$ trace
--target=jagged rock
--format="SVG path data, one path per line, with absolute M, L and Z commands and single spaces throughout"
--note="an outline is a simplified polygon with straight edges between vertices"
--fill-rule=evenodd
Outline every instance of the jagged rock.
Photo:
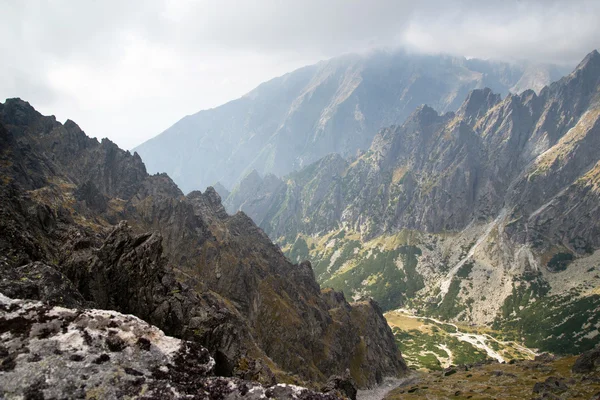
M 226 376 L 230 376 L 241 357 L 251 350 L 260 355 L 260 350 L 255 349 L 246 324 L 241 317 L 222 300 L 209 293 L 199 294 L 177 281 L 172 271 L 167 268 L 162 247 L 162 238 L 158 233 L 135 235 L 126 222 L 122 221 L 110 233 L 99 249 L 91 254 L 89 258 L 66 260 L 63 268 L 76 284 L 80 292 L 97 307 L 132 314 L 160 327 L 170 335 L 197 341 L 216 352 L 217 372 Z
M 16 268 L 12 268 L 4 263 L 0 262 L 0 292 L 7 296 L 14 298 L 37 300 L 53 305 L 59 305 L 72 308 L 84 306 L 85 302 L 83 297 L 68 278 L 54 268 L 39 262 L 32 263 Z
M 595 348 L 580 355 L 575 362 L 572 368 L 572 372 L 577 373 L 587 373 L 594 372 L 600 365 L 600 348 Z
M 339 392 L 345 397 L 351 400 L 356 400 L 357 396 L 357 390 L 350 374 L 349 369 L 341 376 L 333 376 L 329 378 L 327 384 L 320 390 L 325 393 L 334 392 Z
M 491 89 L 486 88 L 484 89 L 476 89 L 469 93 L 465 101 L 457 112 L 457 115 L 461 116 L 469 125 L 473 125 L 478 120 L 482 117 L 493 107 L 501 101 L 501 97 L 500 94 L 493 93 Z
M 320 394 L 293 385 L 278 385 L 264 387 L 252 382 L 231 378 L 211 377 L 215 364 L 208 350 L 193 342 L 184 341 L 164 335 L 162 331 L 133 316 L 110 311 L 89 309 L 81 310 L 54 307 L 37 302 L 10 299 L 0 293 L 0 385 L 3 397 L 46 398 L 118 399 L 126 397 L 144 399 L 214 399 L 218 398 L 243 399 L 275 398 L 282 399 L 317 399 L 332 400 L 338 398 L 330 394 Z
M 240 206 L 274 240 L 280 242 L 294 262 L 311 259 L 318 282 L 345 291 L 347 298 L 375 297 L 386 311 L 404 306 L 408 300 L 419 309 L 443 319 L 454 319 L 476 324 L 491 324 L 517 330 L 533 346 L 551 352 L 579 352 L 600 342 L 595 326 L 600 321 L 593 311 L 600 302 L 590 289 L 600 283 L 588 269 L 597 265 L 596 253 L 600 248 L 600 84 L 600 64 L 595 50 L 570 74 L 540 90 L 538 95 L 531 89 L 502 98 L 489 89 L 477 89 L 469 93 L 457 112 L 438 113 L 432 106 L 419 106 L 402 124 L 380 129 L 364 154 L 345 160 L 331 154 L 281 179 L 283 183 L 268 199 L 260 188 L 265 184 L 258 179 L 258 191 L 242 180 L 232 191 L 226 203 Z M 590 322 L 573 342 L 561 326 L 577 325 L 576 318 Z M 544 316 L 542 303 L 557 310 Z

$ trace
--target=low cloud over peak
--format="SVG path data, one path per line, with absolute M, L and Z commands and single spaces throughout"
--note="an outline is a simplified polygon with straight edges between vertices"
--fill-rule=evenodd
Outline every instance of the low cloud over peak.
M 23 97 L 45 113 L 56 114 L 59 119 L 73 118 L 92 136 L 109 137 L 120 145 L 129 148 L 162 131 L 182 116 L 238 97 L 263 81 L 309 63 L 341 54 L 381 47 L 403 47 L 418 51 L 510 60 L 523 60 L 574 65 L 592 49 L 600 47 L 600 2 L 588 0 L 475 1 L 471 0 L 414 2 L 406 1 L 309 0 L 298 2 L 267 0 L 261 2 L 168 0 L 110 1 L 59 1 L 5 2 L 0 18 L 1 48 L 3 60 L 0 70 L 0 97 Z

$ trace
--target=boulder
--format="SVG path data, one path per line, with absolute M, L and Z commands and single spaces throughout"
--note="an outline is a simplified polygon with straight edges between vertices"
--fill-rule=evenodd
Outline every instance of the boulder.
M 600 348 L 595 348 L 595 349 L 585 352 L 578 357 L 575 362 L 572 368 L 572 373 L 589 373 L 595 371 L 600 365 Z
M 239 379 L 212 376 L 216 364 L 207 349 L 196 343 L 167 336 L 159 329 L 133 316 L 105 310 L 55 307 L 35 301 L 13 300 L 0 293 L 0 397 L 40 399 L 58 398 L 117 399 L 125 398 L 156 399 L 262 399 L 266 398 L 332 400 L 337 399 L 336 395 L 317 393 L 298 386 L 281 384 L 266 387 L 254 382 Z

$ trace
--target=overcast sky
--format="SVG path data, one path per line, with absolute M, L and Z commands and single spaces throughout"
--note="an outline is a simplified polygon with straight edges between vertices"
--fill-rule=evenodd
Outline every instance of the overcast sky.
M 65 1 L 0 0 L 0 98 L 22 97 L 44 114 L 53 114 L 61 121 L 73 119 L 91 136 L 108 137 L 124 148 L 129 149 L 158 134 L 184 116 L 237 98 L 264 81 L 304 65 L 345 53 L 380 47 L 392 48 L 399 46 L 425 52 L 443 52 L 466 56 L 509 60 L 518 59 L 574 65 L 592 49 L 600 47 L 600 0 L 505 0 L 501 1 L 467 0 L 406 1 L 396 0 L 264 0 L 260 1 L 232 0 L 199 1 L 181 0 L 74 0 Z

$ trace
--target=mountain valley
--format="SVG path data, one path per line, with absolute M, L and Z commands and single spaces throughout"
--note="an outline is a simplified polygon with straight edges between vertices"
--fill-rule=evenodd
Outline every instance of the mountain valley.
M 0 11 L 2 62 L 0 66 L 0 400 L 600 400 L 600 0 L 267 1 L 207 0 L 44 0 L 3 2 Z
M 600 138 L 600 54 L 594 50 L 568 75 L 535 93 L 532 89 L 503 98 L 488 88 L 472 90 L 457 111 L 440 114 L 430 107 L 422 105 L 401 125 L 380 129 L 367 152 L 347 160 L 335 153 L 283 178 L 251 172 L 233 189 L 224 202 L 228 211 L 243 210 L 278 244 L 292 261 L 310 259 L 320 284 L 341 290 L 354 300 L 373 297 L 386 312 L 401 308 L 412 309 L 419 316 L 489 327 L 530 348 L 561 354 L 578 354 L 598 345 L 600 322 L 598 207 L 597 179 Z

